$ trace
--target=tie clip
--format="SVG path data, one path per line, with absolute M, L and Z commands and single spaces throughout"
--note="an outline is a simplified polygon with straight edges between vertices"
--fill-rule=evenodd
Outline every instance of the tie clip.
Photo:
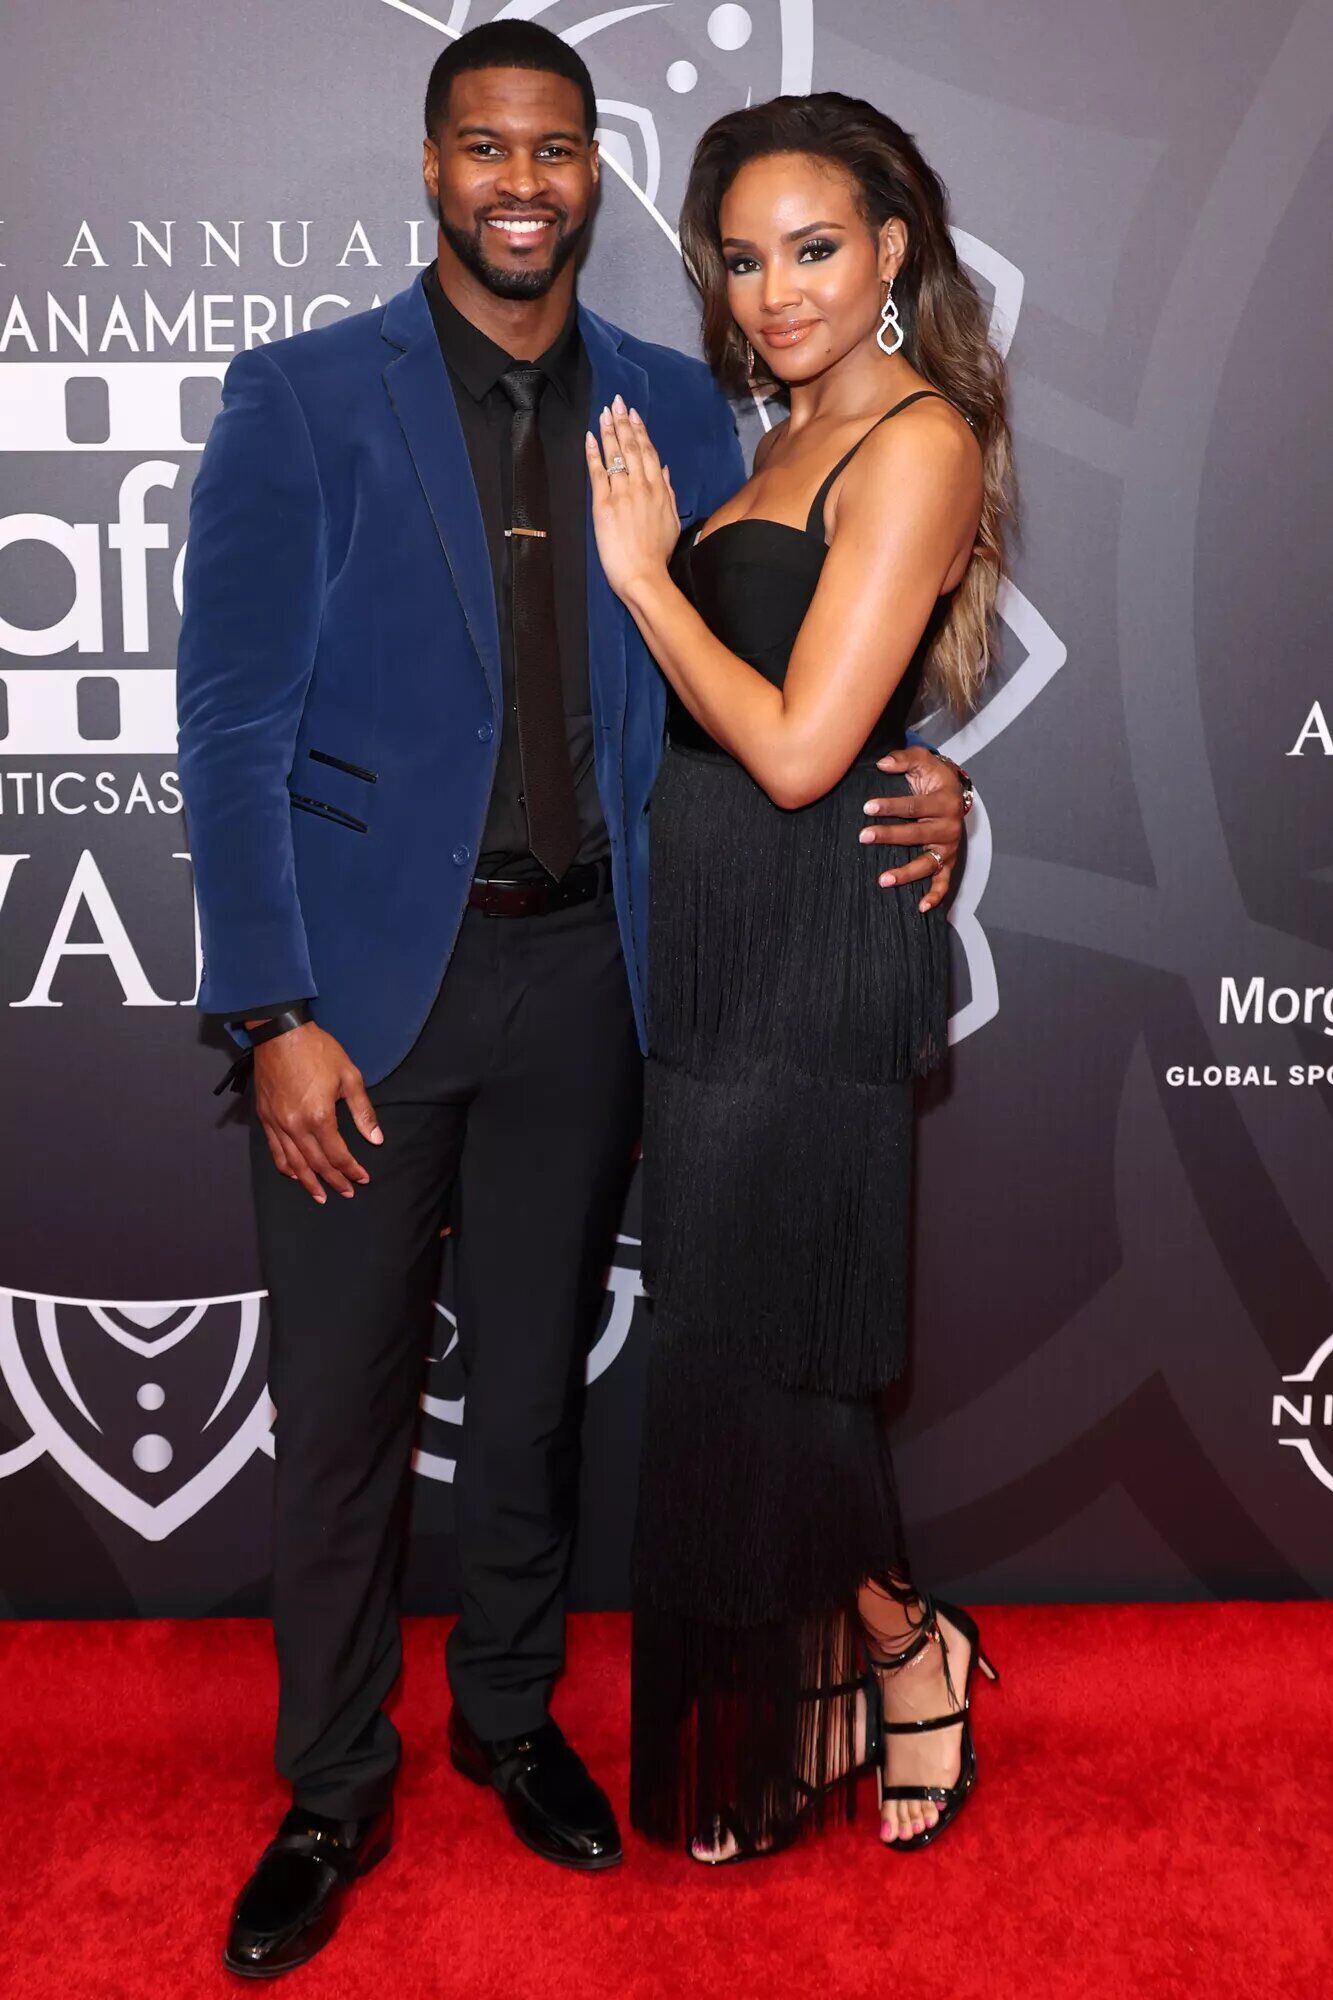
M 547 539 L 547 531 L 524 527 L 515 527 L 504 531 L 506 538 L 518 536 Z

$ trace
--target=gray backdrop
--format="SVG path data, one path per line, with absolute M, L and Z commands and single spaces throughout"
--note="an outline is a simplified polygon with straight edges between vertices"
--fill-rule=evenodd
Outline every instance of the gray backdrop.
M 993 304 L 993 337 L 1009 349 L 1026 528 L 1004 595 L 1005 655 L 983 711 L 952 739 L 980 784 L 969 863 L 955 910 L 956 1060 L 923 1119 L 914 1364 L 899 1416 L 900 1463 L 921 1575 L 973 1597 L 1275 1595 L 1324 1590 L 1333 1575 L 1333 1231 L 1329 1226 L 1333 1029 L 1333 702 L 1315 586 L 1327 509 L 1325 233 L 1332 27 L 1327 6 L 1282 0 L 1019 0 L 1013 5 L 754 0 L 748 5 L 497 0 L 174 0 L 13 0 L 0 104 L 7 154 L 0 218 L 0 949 L 5 1127 L 0 1186 L 0 1595 L 14 1613 L 256 1609 L 264 1602 L 270 1453 L 263 1324 L 240 1123 L 211 1093 L 228 1052 L 192 1011 L 198 957 L 187 842 L 175 786 L 172 673 L 187 492 L 233 348 L 388 297 L 430 253 L 433 231 L 419 178 L 420 100 L 444 38 L 496 13 L 537 16 L 578 45 L 594 72 L 610 173 L 584 289 L 592 305 L 644 335 L 692 348 L 696 324 L 673 233 L 691 143 L 710 117 L 784 87 L 860 89 L 913 130 L 951 187 L 959 247 Z M 646 1325 L 639 1299 L 637 1196 L 629 1206 L 593 1355 L 578 1602 L 623 1602 Z M 421 1608 L 452 1601 L 451 1478 L 463 1408 L 445 1279 L 419 1453 L 410 1597 Z

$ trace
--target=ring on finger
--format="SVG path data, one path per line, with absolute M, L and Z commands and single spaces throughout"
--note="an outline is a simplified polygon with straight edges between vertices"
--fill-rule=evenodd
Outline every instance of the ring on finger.
M 628 475 L 628 469 L 623 457 L 617 454 L 611 461 L 608 467 L 609 474 L 621 473 Z
M 944 858 L 937 848 L 927 846 L 924 851 L 931 856 L 935 864 L 937 870 L 943 868 L 945 864 Z

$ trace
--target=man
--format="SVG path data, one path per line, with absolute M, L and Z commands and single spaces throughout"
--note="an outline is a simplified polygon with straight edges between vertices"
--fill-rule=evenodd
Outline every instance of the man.
M 732 413 L 700 363 L 627 336 L 576 305 L 575 271 L 599 180 L 592 84 L 582 60 L 544 28 L 509 20 L 464 35 L 436 63 L 427 93 L 424 174 L 440 216 L 437 264 L 384 308 L 234 359 L 193 494 L 179 668 L 180 763 L 204 935 L 202 1004 L 254 1052 L 253 1174 L 261 1258 L 271 1300 L 271 1384 L 277 1409 L 273 1607 L 280 1676 L 277 1758 L 294 1803 L 237 1904 L 224 1961 L 236 1973 L 271 1977 L 307 1960 L 333 1934 L 345 1888 L 388 1852 L 399 1738 L 382 1709 L 400 1667 L 396 1585 L 411 1442 L 446 1218 L 455 1218 L 459 1328 L 468 1404 L 456 1488 L 462 1607 L 448 1647 L 453 1763 L 500 1794 L 518 1837 L 547 1860 L 597 1870 L 621 1859 L 611 1806 L 548 1714 L 560 1666 L 584 1357 L 639 1125 L 647 889 L 647 805 L 663 736 L 664 686 L 595 560 L 582 440 L 593 414 L 619 396 L 644 412 L 669 460 L 685 520 L 707 516 L 744 478 Z M 907 754 L 931 817 L 880 831 L 936 848 L 945 883 L 962 824 L 958 778 L 924 751 Z

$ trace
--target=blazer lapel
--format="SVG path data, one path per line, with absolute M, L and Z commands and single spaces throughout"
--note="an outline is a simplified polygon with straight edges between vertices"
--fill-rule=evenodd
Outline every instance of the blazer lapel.
M 427 300 L 418 280 L 386 305 L 382 329 L 384 340 L 399 350 L 383 369 L 384 380 L 434 522 L 497 718 L 503 709 L 499 635 L 493 577 L 483 521 L 450 382 Z
M 607 581 L 598 554 L 592 520 L 590 489 L 586 509 L 588 634 L 589 668 L 593 712 L 598 726 L 619 740 L 626 706 L 626 611 Z M 592 387 L 588 427 L 598 436 L 600 411 L 618 394 L 647 417 L 649 413 L 649 384 L 646 372 L 621 352 L 622 332 L 582 306 L 579 313 L 580 327 L 591 365 Z

